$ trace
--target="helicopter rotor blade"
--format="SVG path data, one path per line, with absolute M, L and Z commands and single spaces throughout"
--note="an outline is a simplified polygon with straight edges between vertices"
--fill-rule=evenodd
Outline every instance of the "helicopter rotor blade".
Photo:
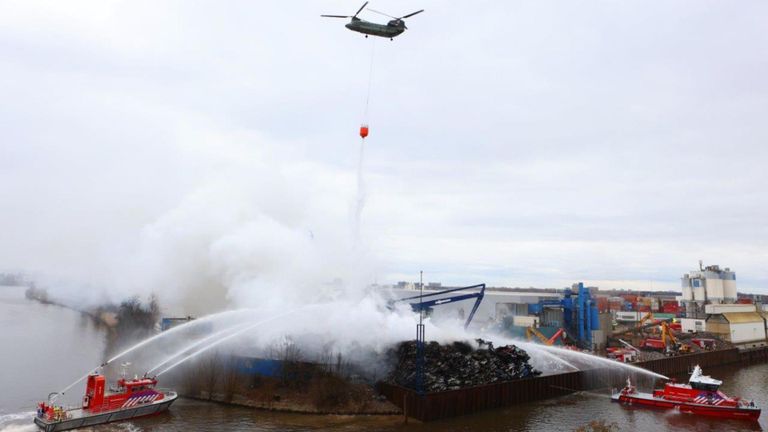
M 368 10 L 375 13 L 385 16 L 386 16 L 393 19 L 398 19 L 398 18 L 382 12 L 372 9 L 369 8 Z
M 321 17 L 341 18 L 350 18 L 351 16 L 332 15 L 321 15 Z
M 367 0 L 353 16 L 354 17 L 355 17 L 366 7 L 369 2 Z
M 417 11 L 401 17 L 399 19 L 409 18 L 410 17 L 418 14 L 425 11 L 424 10 L 424 9 Z

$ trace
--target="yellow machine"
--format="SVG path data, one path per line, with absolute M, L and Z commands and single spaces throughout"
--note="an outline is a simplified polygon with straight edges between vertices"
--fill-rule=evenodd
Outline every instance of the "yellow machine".
M 538 330 L 534 327 L 527 327 L 526 330 L 526 334 L 528 341 L 532 340 L 534 336 L 538 338 L 543 345 L 552 346 L 558 338 L 562 337 L 564 340 L 566 336 L 564 329 L 560 329 L 549 339 Z
M 639 321 L 637 325 L 637 327 L 641 327 L 646 321 L 655 319 L 652 312 L 648 312 L 647 314 L 642 317 Z

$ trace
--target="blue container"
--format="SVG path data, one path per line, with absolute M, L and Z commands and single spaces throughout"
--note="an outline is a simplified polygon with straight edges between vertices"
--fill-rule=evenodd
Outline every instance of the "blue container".
M 237 357 L 236 359 L 237 371 L 242 374 L 249 375 L 258 375 L 268 377 L 275 377 L 279 376 L 282 370 L 282 362 L 278 360 L 243 357 Z

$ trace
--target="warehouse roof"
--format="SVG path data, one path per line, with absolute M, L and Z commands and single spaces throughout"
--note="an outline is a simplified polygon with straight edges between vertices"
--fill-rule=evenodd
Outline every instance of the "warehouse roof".
M 729 323 L 733 324 L 742 323 L 752 323 L 763 322 L 763 317 L 756 312 L 728 312 L 723 314 Z

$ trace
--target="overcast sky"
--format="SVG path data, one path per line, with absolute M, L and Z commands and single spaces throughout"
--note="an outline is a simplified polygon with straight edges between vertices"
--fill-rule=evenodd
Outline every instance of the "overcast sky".
M 206 278 L 231 277 L 230 264 L 257 274 L 264 260 L 293 262 L 295 252 L 342 266 L 355 264 L 343 255 L 366 255 L 369 282 L 415 280 L 422 268 L 427 280 L 453 284 L 561 287 L 580 280 L 606 288 L 678 288 L 680 275 L 697 267 L 699 259 L 736 270 L 740 290 L 768 293 L 768 173 L 768 3 L 761 1 L 376 1 L 370 6 L 398 16 L 423 8 L 427 11 L 407 20 L 409 30 L 393 41 L 365 37 L 344 28 L 345 20 L 319 18 L 320 13 L 351 14 L 361 5 L 351 1 L 229 2 L 149 1 L 5 1 L 0 9 L 0 268 L 38 272 L 84 283 L 163 283 L 156 270 L 192 248 L 203 252 L 176 268 L 182 270 L 218 254 Z M 363 120 L 369 65 L 375 51 L 364 168 L 365 192 L 361 246 L 351 239 L 359 140 L 356 129 Z M 265 245 L 260 253 L 232 254 L 228 246 L 239 237 Z M 366 11 L 361 18 L 386 19 Z M 136 276 L 150 266 L 154 276 Z

